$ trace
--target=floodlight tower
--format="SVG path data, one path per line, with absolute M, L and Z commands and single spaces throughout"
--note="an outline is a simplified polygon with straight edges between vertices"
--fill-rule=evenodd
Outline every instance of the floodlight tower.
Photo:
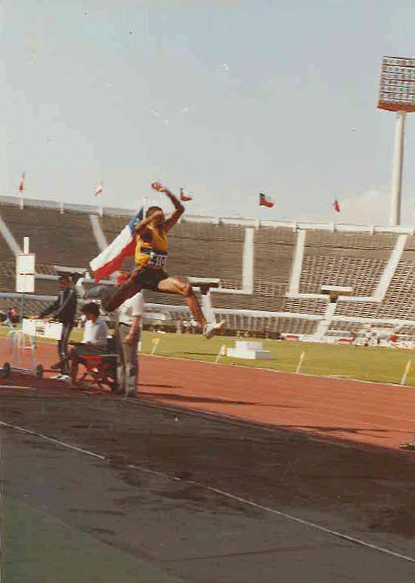
M 405 125 L 406 113 L 415 111 L 415 58 L 405 58 L 384 56 L 381 69 L 379 93 L 378 108 L 397 112 L 397 119 L 394 158 L 392 170 L 392 181 L 390 199 L 390 225 L 399 225 L 401 221 L 401 196 L 403 161 Z

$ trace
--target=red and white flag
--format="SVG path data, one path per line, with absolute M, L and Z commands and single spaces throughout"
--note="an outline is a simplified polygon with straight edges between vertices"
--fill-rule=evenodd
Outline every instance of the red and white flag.
M 259 206 L 264 206 L 270 208 L 274 207 L 274 203 L 271 197 L 267 196 L 263 193 L 260 193 L 259 196 Z
M 101 182 L 101 183 L 95 190 L 95 194 L 94 192 L 95 196 L 96 196 L 100 194 L 102 194 L 103 188 L 103 182 Z
M 95 282 L 99 282 L 102 278 L 107 277 L 120 269 L 125 257 L 134 255 L 136 246 L 136 235 L 135 228 L 137 223 L 143 219 L 144 214 L 143 207 L 139 211 L 112 242 L 96 257 L 90 261 L 90 265 L 94 273 L 94 278 Z
M 340 206 L 336 198 L 333 203 L 333 207 L 335 211 L 339 213 L 340 211 Z
M 23 193 L 25 186 L 25 172 L 24 174 L 23 172 L 21 181 L 19 185 L 19 189 L 20 193 Z
M 189 196 L 189 194 L 185 193 L 183 189 L 184 188 L 180 188 L 180 199 L 182 202 L 186 202 L 191 201 L 193 197 Z

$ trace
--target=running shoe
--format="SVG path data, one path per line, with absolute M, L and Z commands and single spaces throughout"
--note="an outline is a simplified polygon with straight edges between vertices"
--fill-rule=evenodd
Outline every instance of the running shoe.
M 52 379 L 64 382 L 67 386 L 71 386 L 72 384 L 72 380 L 70 375 L 66 374 L 60 374 L 49 377 Z
M 72 381 L 70 375 L 66 374 L 62 374 L 58 376 L 58 380 L 59 380 L 63 381 L 67 383 L 68 381 Z
M 103 296 L 105 296 L 105 293 L 109 286 L 102 284 L 99 285 L 95 286 L 85 291 L 83 299 L 102 299 Z
M 405 449 L 411 451 L 415 451 L 415 442 L 414 441 L 407 443 L 403 443 L 398 446 L 402 449 Z
M 100 299 L 102 308 L 106 311 L 113 311 L 114 308 L 111 308 L 111 301 L 117 289 L 116 287 L 100 284 L 102 285 L 97 286 L 86 291 L 83 298 L 84 300 L 89 299 Z
M 209 339 L 213 337 L 215 335 L 219 333 L 224 329 L 226 322 L 227 321 L 223 320 L 219 323 L 213 322 L 206 324 L 203 330 L 203 336 L 205 339 Z

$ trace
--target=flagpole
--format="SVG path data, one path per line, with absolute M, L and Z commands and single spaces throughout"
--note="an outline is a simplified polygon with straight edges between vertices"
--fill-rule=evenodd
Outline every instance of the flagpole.
M 102 188 L 99 194 L 99 213 L 101 217 L 103 216 L 103 212 L 102 195 Z
M 24 201 L 23 196 L 25 185 L 24 183 L 26 174 L 27 173 L 23 172 L 22 175 L 21 181 L 19 185 L 20 199 L 21 197 L 20 204 L 20 208 L 23 209 L 24 207 Z
M 99 197 L 97 203 L 97 211 L 98 213 L 102 218 L 103 214 L 102 196 L 103 188 L 103 182 L 102 180 L 100 186 L 95 189 L 95 197 Z

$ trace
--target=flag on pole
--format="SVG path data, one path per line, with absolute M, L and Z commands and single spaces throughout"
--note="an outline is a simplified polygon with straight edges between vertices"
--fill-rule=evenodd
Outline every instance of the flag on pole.
M 19 185 L 19 189 L 20 193 L 23 193 L 25 186 L 25 173 L 23 173 L 22 176 L 21 181 Z
M 336 212 L 340 212 L 340 206 L 336 198 L 333 203 L 333 207 Z
M 193 197 L 190 196 L 186 193 L 185 193 L 183 188 L 180 188 L 180 199 L 182 202 L 186 202 L 191 201 Z
M 102 194 L 103 188 L 103 182 L 101 182 L 101 183 L 95 190 L 95 196 L 99 196 L 97 195 Z
M 135 227 L 137 223 L 143 219 L 143 207 L 135 216 L 124 228 L 108 247 L 101 252 L 97 257 L 90 261 L 90 266 L 94 273 L 94 278 L 95 282 L 99 282 L 102 278 L 107 277 L 121 268 L 124 258 L 128 256 L 134 255 L 135 249 Z
M 259 206 L 264 206 L 270 208 L 274 207 L 274 203 L 272 199 L 264 194 L 265 193 L 260 193 L 259 196 Z

